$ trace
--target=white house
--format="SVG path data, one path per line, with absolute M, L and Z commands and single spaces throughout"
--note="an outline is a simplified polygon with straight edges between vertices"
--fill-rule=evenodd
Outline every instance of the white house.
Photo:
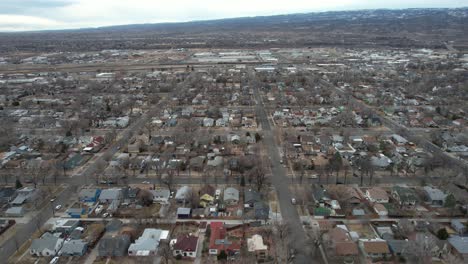
M 128 251 L 128 256 L 145 256 L 156 255 L 159 245 L 160 240 L 167 239 L 169 235 L 169 231 L 158 229 L 146 228 L 143 233 L 135 242 L 129 246 Z
M 55 236 L 50 233 L 46 232 L 48 233 L 43 234 L 41 238 L 35 239 L 32 242 L 30 249 L 30 254 L 36 256 L 54 256 L 59 252 L 63 245 L 64 241 L 64 239 Z

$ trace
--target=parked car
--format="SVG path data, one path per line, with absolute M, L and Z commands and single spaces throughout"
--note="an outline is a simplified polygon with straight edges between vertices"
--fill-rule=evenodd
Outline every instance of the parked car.
M 49 263 L 50 264 L 54 264 L 58 263 L 59 259 L 59 257 L 57 256 L 53 258 Z
M 61 206 L 60 204 L 56 206 L 55 209 L 56 210 L 60 210 L 62 208 L 62 204 Z
M 294 206 L 296 204 L 296 200 L 297 199 L 293 198 L 292 197 L 291 202 Z
M 100 214 L 102 211 L 104 207 L 103 205 L 101 205 L 97 206 L 97 208 L 95 209 L 95 213 L 98 214 Z

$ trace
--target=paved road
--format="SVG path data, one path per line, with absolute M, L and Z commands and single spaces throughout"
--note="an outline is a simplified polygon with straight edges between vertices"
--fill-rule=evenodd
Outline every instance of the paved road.
M 53 205 L 47 203 L 43 208 L 37 211 L 38 213 L 29 223 L 21 224 L 17 224 L 12 228 L 15 228 L 16 234 L 9 239 L 3 242 L 3 243 L 0 247 L 0 259 L 8 260 L 10 256 L 14 254 L 18 247 L 25 243 L 37 229 L 38 226 L 42 226 L 49 218 L 53 216 L 53 210 L 52 212 Z M 65 204 L 69 198 L 69 194 L 73 187 L 68 187 L 55 198 L 54 204 Z
M 257 86 L 254 91 L 257 102 L 256 109 L 256 114 L 262 128 L 263 143 L 266 147 L 270 162 L 272 172 L 271 181 L 276 190 L 281 212 L 282 219 L 288 226 L 289 233 L 288 236 L 289 248 L 296 251 L 294 263 L 320 263 L 317 261 L 313 261 L 310 252 L 306 251 L 307 245 L 307 237 L 302 225 L 299 215 L 295 207 L 291 202 L 292 197 L 289 188 L 289 181 L 286 170 L 280 163 L 281 159 L 278 150 L 279 149 L 274 139 L 274 135 L 268 120 L 268 116 L 262 103 Z

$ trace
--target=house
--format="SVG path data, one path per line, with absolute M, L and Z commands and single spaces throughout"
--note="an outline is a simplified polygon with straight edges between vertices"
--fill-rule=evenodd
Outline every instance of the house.
M 392 134 L 390 137 L 390 138 L 394 143 L 395 144 L 400 146 L 403 145 L 404 145 L 409 142 L 404 138 L 401 136 L 396 134 Z
M 203 126 L 206 127 L 213 127 L 215 122 L 215 120 L 211 118 L 204 118 L 203 121 Z
M 423 190 L 425 194 L 426 202 L 433 206 L 443 206 L 447 195 L 445 193 L 438 189 L 433 187 L 428 186 L 424 186 L 423 189 Z
M 258 202 L 255 202 L 253 207 L 254 209 L 254 215 L 255 219 L 267 220 L 269 217 L 270 208 L 268 204 L 262 201 Z
M 373 239 L 374 240 L 368 239 L 361 239 L 359 242 L 359 246 L 365 257 L 373 259 L 373 260 L 386 258 L 390 254 L 390 250 L 386 241 L 385 240 Z
M 450 246 L 451 252 L 461 258 L 462 260 L 467 261 L 468 259 L 468 237 L 454 236 L 451 237 L 447 239 Z
M 192 190 L 189 186 L 184 186 L 180 188 L 179 188 L 176 193 L 175 198 L 176 201 L 180 203 L 187 202 L 188 202 L 191 200 Z
M 205 156 L 196 156 L 198 157 L 191 158 L 189 162 L 189 167 L 194 170 L 196 171 L 200 171 L 202 170 L 205 163 Z
M 153 256 L 157 253 L 160 241 L 168 238 L 170 231 L 158 229 L 148 228 L 144 230 L 142 235 L 132 244 L 128 248 L 128 256 Z
M 183 235 L 178 237 L 175 241 L 171 241 L 173 252 L 173 256 L 176 256 L 175 257 L 179 255 L 183 258 L 196 258 L 197 251 L 198 247 L 198 237 L 190 235 Z
M 68 217 L 77 218 L 81 218 L 81 217 L 86 215 L 86 209 L 84 208 L 70 208 L 65 212 L 70 216 Z
M 34 239 L 33 240 L 29 250 L 31 255 L 38 256 L 54 256 L 58 253 L 62 246 L 64 242 L 64 239 L 55 236 L 50 233 L 46 232 L 40 238 Z
M 211 222 L 210 224 L 211 234 L 210 233 L 209 254 L 212 255 L 218 255 L 221 251 L 225 251 L 229 255 L 235 254 L 240 252 L 240 244 L 229 240 L 227 234 L 227 230 L 225 227 L 223 222 Z
M 70 234 L 73 230 L 79 226 L 80 222 L 79 220 L 59 219 L 54 222 L 52 229 L 56 232 Z
M 250 189 L 245 191 L 244 192 L 244 201 L 245 207 L 253 207 L 256 202 L 260 202 L 261 201 L 261 197 L 259 193 L 257 191 Z
M 466 233 L 467 231 L 467 226 L 459 220 L 457 219 L 452 219 L 451 222 L 451 227 L 460 235 L 462 235 Z
M 247 245 L 248 251 L 254 253 L 256 257 L 257 261 L 261 262 L 265 261 L 268 257 L 268 247 L 264 244 L 263 239 L 261 235 L 256 234 L 252 236 L 253 237 L 247 239 Z
M 224 199 L 225 204 L 230 205 L 237 205 L 239 201 L 239 191 L 236 189 L 232 187 L 229 187 L 225 189 L 224 194 L 223 201 Z
M 153 196 L 153 202 L 163 204 L 167 204 L 169 200 L 170 194 L 170 193 L 169 189 L 163 188 L 158 188 L 154 190 L 150 190 Z
M 342 227 L 337 226 L 329 231 L 327 234 L 330 242 L 330 250 L 334 250 L 334 255 L 343 257 L 346 256 L 357 256 L 359 253 L 357 244 L 354 242 L 346 229 Z
M 25 211 L 24 208 L 25 207 L 19 206 L 9 207 L 5 212 L 5 215 L 11 217 L 20 217 L 24 216 Z
M 331 199 L 328 194 L 327 190 L 320 186 L 316 184 L 312 185 L 312 193 L 313 199 L 314 199 L 316 204 L 322 204 L 327 201 L 330 201 Z
M 127 250 L 131 243 L 129 234 L 113 234 L 107 233 L 100 241 L 98 247 L 98 256 L 103 257 L 122 257 L 127 255 Z
M 379 187 L 373 187 L 366 190 L 365 195 L 371 203 L 387 203 L 389 202 L 389 198 L 386 191 L 383 189 Z
M 13 205 L 21 205 L 28 201 L 34 200 L 36 197 L 38 193 L 38 191 L 36 188 L 27 186 L 28 187 L 24 187 L 16 191 L 17 195 L 13 201 L 10 203 Z
M 347 203 L 356 205 L 361 203 L 361 197 L 357 191 L 354 187 L 346 186 L 342 186 L 342 192 L 343 190 L 342 196 L 346 202 Z M 338 207 L 337 209 L 339 209 Z
M 392 162 L 392 160 L 383 154 L 381 153 L 376 156 L 372 156 L 371 159 L 371 164 L 376 167 L 383 168 L 385 168 L 389 166 Z
M 65 241 L 59 253 L 60 256 L 81 256 L 85 255 L 88 246 L 86 242 L 82 240 L 78 239 L 77 240 L 73 240 Z
M 388 211 L 385 207 L 385 206 L 379 203 L 376 203 L 373 207 L 374 211 L 381 217 L 386 216 L 388 215 Z
M 408 253 L 408 248 L 410 248 L 410 244 L 413 243 L 407 240 L 402 240 L 388 239 L 386 240 L 390 250 L 395 256 L 401 256 Z
M 99 196 L 99 202 L 102 203 L 109 204 L 113 202 L 114 201 L 118 200 L 120 201 L 123 197 L 122 189 L 118 188 L 114 188 L 110 189 L 103 189 Z
M 13 198 L 16 193 L 16 190 L 12 187 L 1 187 L 0 190 L 0 204 L 7 204 L 11 202 Z
M 406 206 L 410 207 L 415 206 L 417 202 L 417 198 L 416 195 L 412 189 L 404 187 L 396 186 L 395 185 L 392 189 L 392 196 L 397 202 L 400 206 Z
M 136 140 L 132 143 L 128 144 L 127 149 L 128 153 L 132 154 L 136 154 L 140 152 L 142 143 L 140 140 Z
M 191 217 L 191 208 L 189 208 L 179 207 L 177 210 L 177 217 L 180 219 L 187 219 Z
M 101 190 L 96 188 L 84 188 L 86 189 L 82 189 L 79 193 L 79 200 L 82 202 L 90 202 L 95 203 L 97 200 L 101 192 Z

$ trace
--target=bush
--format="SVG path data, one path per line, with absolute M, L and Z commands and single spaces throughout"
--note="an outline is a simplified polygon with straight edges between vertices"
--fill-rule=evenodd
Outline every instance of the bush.
M 218 254 L 217 259 L 218 260 L 225 260 L 227 259 L 227 255 L 225 251 L 223 250 Z
M 449 236 L 449 235 L 446 229 L 444 228 L 441 228 L 439 231 L 438 229 L 437 236 L 440 240 L 446 240 Z

